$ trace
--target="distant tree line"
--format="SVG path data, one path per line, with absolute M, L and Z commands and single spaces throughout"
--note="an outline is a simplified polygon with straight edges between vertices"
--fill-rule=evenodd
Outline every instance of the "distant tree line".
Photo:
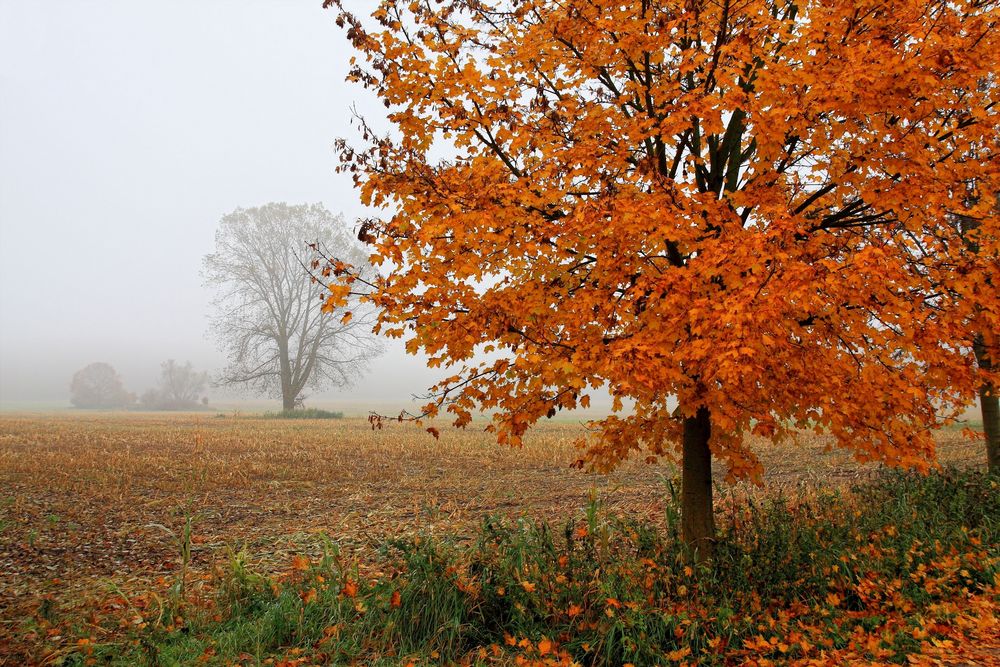
M 180 364 L 172 359 L 161 363 L 161 373 L 158 385 L 147 390 L 139 397 L 125 388 L 120 376 L 112 366 L 105 362 L 92 363 L 74 374 L 70 387 L 72 406 L 83 409 L 116 409 L 137 408 L 151 410 L 189 410 L 207 406 L 208 398 L 203 395 L 208 382 L 208 373 L 195 371 L 191 363 Z

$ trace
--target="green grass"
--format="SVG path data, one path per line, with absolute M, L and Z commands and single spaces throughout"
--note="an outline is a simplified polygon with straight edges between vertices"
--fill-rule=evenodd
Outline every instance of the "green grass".
M 269 419 L 342 419 L 344 416 L 343 412 L 312 408 L 305 409 L 285 410 L 277 412 L 266 412 L 261 415 L 262 418 Z
M 673 651 L 691 651 L 687 659 L 708 665 L 727 663 L 727 653 L 768 637 L 779 637 L 787 651 L 773 648 L 775 660 L 804 655 L 817 646 L 826 651 L 850 650 L 859 633 L 872 633 L 886 659 L 901 663 L 921 646 L 911 634 L 940 601 L 994 593 L 1000 572 L 1000 492 L 996 478 L 977 473 L 950 470 L 924 477 L 892 473 L 848 493 L 828 491 L 758 502 L 725 499 L 719 516 L 721 527 L 714 560 L 698 566 L 677 538 L 676 507 L 666 513 L 666 525 L 650 525 L 606 513 L 595 499 L 579 516 L 561 526 L 523 520 L 486 519 L 473 545 L 461 546 L 442 538 L 394 541 L 381 547 L 380 577 L 370 581 L 339 557 L 336 545 L 328 542 L 322 559 L 300 565 L 292 577 L 277 583 L 250 571 L 246 552 L 232 553 L 215 583 L 214 597 L 203 606 L 180 604 L 159 617 L 182 621 L 152 622 L 126 645 L 98 645 L 95 656 L 117 664 L 192 664 L 201 658 L 212 664 L 299 655 L 334 663 L 399 664 L 403 656 L 423 657 L 425 662 L 476 661 L 494 651 L 538 657 L 557 644 L 564 656 L 586 665 L 667 664 Z

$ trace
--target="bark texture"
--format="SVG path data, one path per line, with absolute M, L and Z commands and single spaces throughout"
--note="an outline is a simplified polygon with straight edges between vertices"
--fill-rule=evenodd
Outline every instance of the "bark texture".
M 988 469 L 991 474 L 1000 475 L 1000 398 L 997 394 L 997 388 L 991 383 L 984 383 L 980 388 L 979 394 L 983 424 L 986 441 Z M 974 349 L 978 365 L 985 370 L 993 370 L 993 364 L 981 337 L 974 344 Z
M 684 540 L 695 549 L 699 561 L 709 558 L 713 555 L 715 532 L 712 486 L 711 452 L 709 448 L 709 441 L 711 433 L 711 419 L 709 409 L 701 407 L 694 416 L 685 418 L 683 432 L 682 473 L 682 535 Z

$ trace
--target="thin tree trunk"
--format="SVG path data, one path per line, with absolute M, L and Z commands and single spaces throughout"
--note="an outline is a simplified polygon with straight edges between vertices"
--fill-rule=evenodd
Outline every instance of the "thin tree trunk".
M 997 394 L 997 389 L 992 383 L 984 382 L 979 391 L 982 418 L 986 441 L 988 469 L 989 473 L 1000 475 L 1000 398 Z M 978 365 L 985 370 L 993 370 L 992 360 L 987 352 L 982 336 L 978 336 L 973 346 Z
M 283 406 L 283 411 L 290 411 L 294 409 L 296 396 L 293 389 L 291 377 L 291 364 L 289 358 L 287 339 L 278 341 L 279 352 L 280 374 L 281 389 Z
M 997 388 L 991 382 L 984 382 L 980 387 L 979 393 L 984 432 L 986 440 L 988 471 L 992 474 L 1000 475 L 1000 407 L 998 403 Z M 974 253 L 979 253 L 979 245 L 971 241 L 967 235 L 980 227 L 982 221 L 959 215 L 959 230 L 969 250 Z M 973 350 L 978 366 L 984 370 L 992 370 L 994 360 L 990 358 L 981 332 L 973 340 Z M 1000 212 L 1000 191 L 995 195 L 995 211 Z
M 995 387 L 988 383 L 981 386 L 980 393 L 981 408 L 986 440 L 988 467 L 989 474 L 1000 475 L 1000 401 Z
M 713 512 L 711 454 L 708 443 L 711 435 L 711 419 L 709 409 L 701 407 L 694 416 L 685 418 L 683 427 L 682 478 L 682 535 L 684 540 L 696 550 L 696 558 L 700 561 L 710 558 L 713 553 L 715 534 L 714 516 Z

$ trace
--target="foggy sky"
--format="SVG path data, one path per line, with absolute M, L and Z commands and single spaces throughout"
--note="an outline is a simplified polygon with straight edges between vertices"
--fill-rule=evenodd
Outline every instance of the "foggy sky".
M 222 367 L 224 359 L 206 333 L 209 294 L 198 276 L 203 255 L 212 250 L 216 224 L 227 211 L 274 201 L 322 204 L 352 220 L 364 212 L 347 176 L 335 174 L 334 138 L 357 136 L 349 124 L 352 103 L 366 116 L 381 116 L 381 110 L 360 88 L 344 83 L 349 51 L 345 38 L 319 0 L 177 0 L 167 3 L 148 0 L 52 1 L 0 0 L 0 407 L 16 407 L 25 401 L 67 403 L 71 373 L 92 361 L 107 361 L 119 369 L 129 390 L 139 393 L 156 383 L 160 362 L 170 357 L 208 371 Z M 347 393 L 329 392 L 329 399 L 405 404 L 432 383 L 435 374 L 390 342 L 387 351 L 361 383 Z

